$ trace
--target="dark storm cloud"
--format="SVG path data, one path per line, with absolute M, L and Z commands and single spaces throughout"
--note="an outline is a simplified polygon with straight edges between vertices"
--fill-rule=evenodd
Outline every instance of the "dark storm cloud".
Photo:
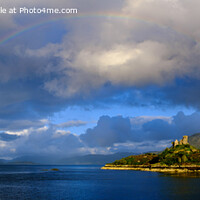
M 171 6 L 170 2 L 157 3 L 155 8 L 151 7 L 150 12 L 141 8 L 150 2 L 143 3 L 138 1 L 110 1 L 84 1 L 67 1 L 67 5 L 77 5 L 82 12 L 106 12 L 110 13 L 114 10 L 123 15 L 132 14 L 125 19 L 106 16 L 78 18 L 75 22 L 72 18 L 61 22 L 59 20 L 26 32 L 1 45 L 0 54 L 0 118 L 15 119 L 40 119 L 62 110 L 72 105 L 78 105 L 83 107 L 87 105 L 100 106 L 125 103 L 131 106 L 172 105 L 184 105 L 199 108 L 200 97 L 198 93 L 199 89 L 199 63 L 200 48 L 193 33 L 189 34 L 188 21 L 186 31 L 175 18 L 164 13 L 167 21 L 161 19 L 157 22 L 153 10 L 164 5 Z M 4 20 L 13 20 L 13 24 L 23 26 L 28 22 L 21 16 L 7 16 Z M 181 10 L 177 8 L 182 8 L 182 2 L 178 1 L 176 14 L 182 16 Z M 167 27 L 163 26 L 172 17 L 176 23 Z M 27 1 L 17 1 L 17 6 L 26 5 Z M 57 6 L 54 1 L 47 1 L 48 5 Z M 66 1 L 59 1 L 59 7 L 66 5 Z M 36 1 L 37 5 L 46 4 L 41 1 Z M 149 21 L 144 21 L 146 15 L 148 13 Z M 136 20 L 137 16 L 142 16 L 140 20 Z M 190 77 L 190 82 L 184 77 Z M 192 20 L 193 13 L 189 13 Z M 33 21 L 34 16 L 29 16 Z M 38 15 L 35 20 L 39 20 Z M 197 31 L 197 27 L 192 27 Z M 8 1 L 4 3 L 9 5 Z M 162 15 L 159 11 L 158 15 Z
M 186 115 L 182 112 L 180 112 L 171 118 L 171 121 L 168 121 L 160 119 L 155 119 L 150 121 L 143 124 L 140 131 L 141 136 L 140 140 L 161 140 L 174 139 L 178 138 L 179 139 L 184 135 L 190 135 L 195 133 L 200 132 L 200 124 L 198 123 L 200 119 L 200 114 L 196 112 L 190 115 Z M 135 132 L 134 130 L 135 134 L 137 134 L 136 130 Z
M 170 125 L 169 123 L 165 121 L 160 119 L 156 119 L 156 120 L 151 121 L 144 124 L 143 125 L 142 130 L 143 132 L 142 137 L 143 137 L 148 140 L 155 140 L 170 139 L 175 138 L 180 134 L 179 131 L 180 130 L 177 130 L 175 125 L 174 124 Z
M 200 90 L 200 82 L 197 78 L 193 78 L 185 76 L 187 77 L 177 78 L 173 81 L 173 82 L 166 86 L 159 86 L 153 85 L 153 84 L 146 87 L 133 89 L 129 88 L 126 93 L 127 94 L 124 99 L 125 102 L 131 106 L 135 106 L 140 105 L 149 106 L 154 105 L 154 106 L 167 108 L 168 107 L 178 106 L 180 105 L 186 107 L 192 108 L 192 107 L 198 110 L 199 110 L 200 106 L 199 101 L 200 103 L 200 96 L 198 91 Z M 198 72 L 197 70 L 197 74 L 198 76 Z
M 199 105 L 200 99 L 200 95 L 198 91 L 200 91 L 200 80 L 196 79 L 192 79 L 192 78 L 187 77 L 184 79 L 177 79 L 175 84 L 172 86 L 171 87 L 169 86 L 160 90 L 160 93 L 163 94 L 163 98 L 164 98 L 169 101 L 169 103 L 173 104 L 174 105 L 183 105 L 187 107 L 191 107 L 192 106 L 198 109 L 200 109 L 200 103 Z M 198 74 L 199 73 L 197 69 L 197 76 Z
M 86 133 L 81 135 L 80 137 L 88 146 L 95 147 L 104 147 L 111 146 L 115 143 L 124 142 L 131 140 L 131 126 L 130 121 L 128 118 L 124 118 L 120 116 L 115 117 L 103 116 L 98 120 L 97 126 L 92 129 L 88 129 Z
M 180 138 L 184 135 L 190 135 L 200 131 L 200 124 L 198 123 L 200 120 L 200 113 L 194 113 L 190 115 L 186 115 L 182 112 L 178 112 L 174 117 L 172 117 L 170 121 L 165 119 L 157 119 L 149 120 L 148 122 L 144 122 L 140 128 L 136 127 L 135 125 L 131 125 L 130 119 L 121 117 L 122 116 L 114 117 L 102 116 L 99 120 L 96 127 L 87 130 L 86 133 L 80 136 L 81 140 L 89 146 L 94 147 L 109 147 L 115 144 L 120 143 L 136 142 L 155 141 L 170 140 Z
M 200 124 L 198 123 L 200 119 L 200 114 L 198 113 L 194 113 L 190 115 L 186 115 L 182 112 L 180 112 L 174 116 L 170 122 L 164 121 L 166 120 L 158 119 L 154 120 L 144 123 L 140 131 L 141 136 L 140 140 L 157 140 L 178 139 L 182 138 L 183 135 L 191 135 L 195 133 L 200 132 Z
M 40 118 L 45 117 L 50 114 L 60 110 L 64 107 L 71 104 L 71 100 L 67 100 L 62 98 L 58 98 L 48 92 L 44 88 L 44 84 L 45 80 L 50 80 L 55 77 L 60 76 L 60 72 L 58 68 L 56 68 L 57 63 L 59 62 L 57 58 L 53 57 L 38 58 L 33 56 L 24 56 L 24 53 L 19 50 L 9 47 L 0 49 L 0 111 L 0 118 L 7 119 L 5 118 L 16 119 L 36 119 Z M 54 67 L 56 71 L 52 70 L 50 70 Z

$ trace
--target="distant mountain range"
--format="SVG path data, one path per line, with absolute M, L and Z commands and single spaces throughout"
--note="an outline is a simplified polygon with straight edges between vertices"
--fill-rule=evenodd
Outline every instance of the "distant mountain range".
M 80 164 L 89 165 L 91 164 L 96 165 L 104 165 L 104 163 L 108 163 L 113 162 L 116 160 L 118 160 L 124 157 L 131 156 L 129 155 L 134 155 L 134 153 L 123 152 L 119 153 L 118 153 L 106 155 L 99 155 L 101 154 L 91 155 L 79 156 L 66 159 L 60 162 L 69 165 L 82 165 Z
M 135 153 L 131 152 L 118 152 L 120 153 L 108 154 L 110 155 L 95 154 L 91 154 L 87 155 L 70 157 L 61 159 L 53 160 L 51 158 L 43 156 L 25 156 L 19 157 L 9 161 L 8 160 L 0 159 L 0 165 L 5 164 L 54 164 L 73 165 L 104 165 L 107 163 L 111 163 L 115 161 L 115 160 L 119 160 L 125 157 L 127 157 L 131 155 L 135 155 Z M 189 144 L 193 146 L 200 149 L 200 133 L 197 133 L 190 136 L 189 137 Z
M 194 134 L 190 136 L 189 137 L 188 142 L 189 140 L 189 144 L 199 149 L 200 149 L 200 133 L 195 133 L 197 134 Z
M 44 164 L 42 165 L 48 164 L 52 164 L 71 165 L 105 165 L 106 163 L 110 163 L 120 159 L 127 156 L 134 155 L 134 153 L 130 152 L 120 152 L 118 153 L 106 155 L 96 154 L 92 154 L 80 156 L 76 156 L 67 158 L 52 160 L 53 159 L 48 157 L 42 156 L 24 156 L 16 158 L 10 161 L 2 160 L 0 160 L 0 164 L 11 164 L 15 165 L 26 164 Z

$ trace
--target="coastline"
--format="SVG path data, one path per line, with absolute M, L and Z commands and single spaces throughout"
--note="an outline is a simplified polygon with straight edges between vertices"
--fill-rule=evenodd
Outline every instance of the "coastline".
M 160 165 L 131 165 L 133 166 L 127 165 L 116 165 L 106 164 L 106 165 L 101 168 L 101 169 L 106 170 L 128 170 L 145 171 L 155 172 L 172 173 L 200 173 L 200 166 L 198 165 L 174 165 L 170 166 Z

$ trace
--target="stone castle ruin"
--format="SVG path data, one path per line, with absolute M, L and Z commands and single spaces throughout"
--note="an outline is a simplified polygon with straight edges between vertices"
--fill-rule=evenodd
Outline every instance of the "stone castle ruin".
M 184 145 L 189 144 L 188 141 L 188 136 L 184 135 L 186 136 L 182 136 L 184 137 L 179 141 L 177 139 L 173 142 L 172 143 L 173 147 L 177 146 L 178 145 Z

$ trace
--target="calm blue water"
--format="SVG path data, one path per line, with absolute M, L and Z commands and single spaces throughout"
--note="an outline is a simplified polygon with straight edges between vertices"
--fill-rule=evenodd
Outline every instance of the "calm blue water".
M 125 171 L 103 170 L 100 169 L 101 166 L 0 166 L 0 200 L 8 200 L 17 199 L 21 200 L 25 199 L 36 200 L 67 200 L 65 199 L 74 200 L 133 200 L 190 200 L 188 199 L 196 200 L 200 200 L 200 192 L 199 188 L 200 184 L 200 177 L 184 177 L 165 175 L 159 173 L 135 171 Z M 47 169 L 55 168 L 55 167 L 60 169 L 60 171 L 41 171 Z

